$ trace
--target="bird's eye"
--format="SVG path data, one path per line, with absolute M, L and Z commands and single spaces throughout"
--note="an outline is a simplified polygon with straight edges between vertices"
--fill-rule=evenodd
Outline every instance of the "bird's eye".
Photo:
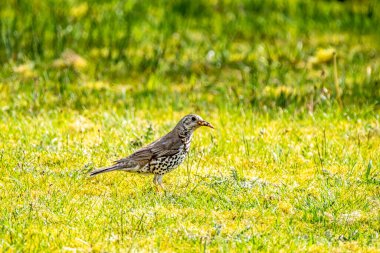
M 196 121 L 196 117 L 195 119 L 194 115 L 191 119 L 192 121 Z

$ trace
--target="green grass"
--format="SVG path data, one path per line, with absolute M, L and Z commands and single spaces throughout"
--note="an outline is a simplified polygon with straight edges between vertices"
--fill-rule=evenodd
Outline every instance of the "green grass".
M 142 1 L 21 1 L 0 3 L 0 83 L 0 252 L 98 251 L 105 252 L 147 251 L 182 252 L 190 251 L 349 252 L 380 252 L 380 212 L 380 67 L 380 5 L 375 1 L 257 1 L 156 1 L 149 3 Z M 150 177 L 118 172 L 88 178 L 88 172 L 129 154 L 166 133 L 185 115 L 196 112 L 215 126 L 215 130 L 201 128 L 196 131 L 189 156 L 181 166 L 164 177 L 166 193 L 156 194 Z M 333 50 L 337 53 L 337 78 L 334 77 Z

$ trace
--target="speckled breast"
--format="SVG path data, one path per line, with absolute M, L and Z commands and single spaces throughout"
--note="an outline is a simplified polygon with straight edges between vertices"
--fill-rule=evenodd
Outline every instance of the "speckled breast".
M 187 152 L 186 150 L 182 149 L 177 154 L 170 156 L 168 156 L 160 157 L 154 160 L 149 163 L 149 171 L 154 174 L 159 174 L 161 175 L 169 172 L 179 166 L 184 160 L 186 158 Z

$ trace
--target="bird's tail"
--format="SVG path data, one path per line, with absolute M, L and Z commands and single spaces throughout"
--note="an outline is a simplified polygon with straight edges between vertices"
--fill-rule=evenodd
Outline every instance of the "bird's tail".
M 109 167 L 105 168 L 101 168 L 93 171 L 90 173 L 90 176 L 95 176 L 95 175 L 107 172 L 114 171 L 119 169 L 121 168 L 117 165 L 116 165 Z

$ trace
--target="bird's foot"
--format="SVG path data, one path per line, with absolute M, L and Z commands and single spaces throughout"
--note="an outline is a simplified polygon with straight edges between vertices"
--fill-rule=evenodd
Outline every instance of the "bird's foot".
M 165 187 L 161 184 L 155 184 L 155 191 L 158 193 L 165 193 L 166 191 L 165 192 Z

